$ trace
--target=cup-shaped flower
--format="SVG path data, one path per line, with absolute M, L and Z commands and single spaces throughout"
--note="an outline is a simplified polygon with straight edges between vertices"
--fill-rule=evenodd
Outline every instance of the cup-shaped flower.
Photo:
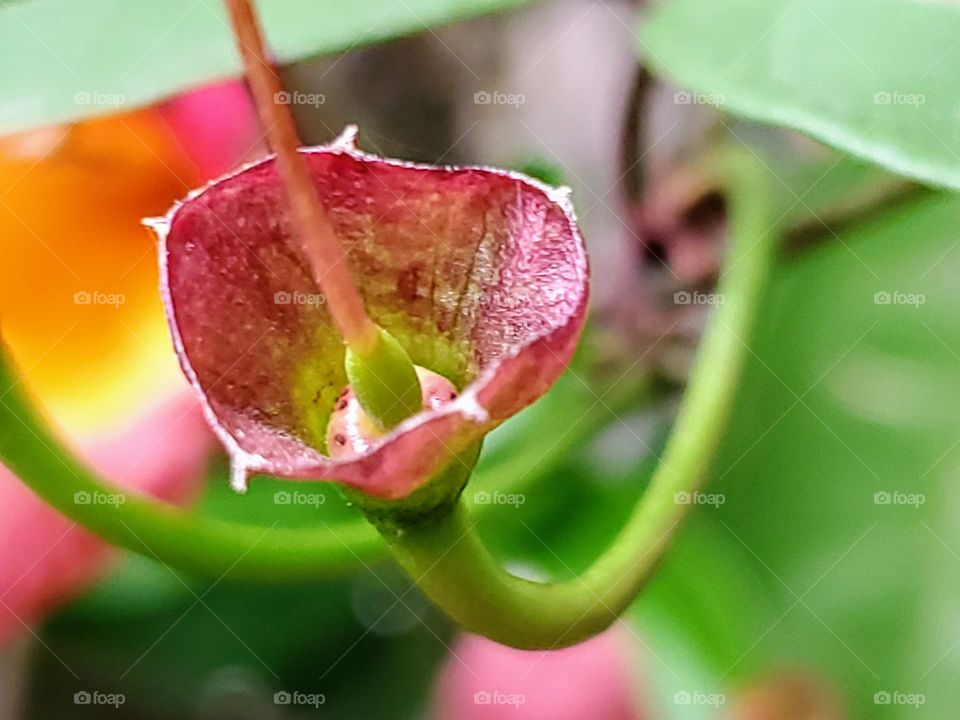
M 417 366 L 447 378 L 455 390 L 445 403 L 431 397 L 424 410 L 377 437 L 366 438 L 361 452 L 338 454 L 328 446 L 328 426 L 348 383 L 344 367 L 345 351 L 301 243 L 272 157 L 220 179 L 176 205 L 164 219 L 150 222 L 159 235 L 163 292 L 175 345 L 186 375 L 204 399 L 210 423 L 232 456 L 234 486 L 242 490 L 250 474 L 260 472 L 292 479 L 337 481 L 384 500 L 404 498 L 471 451 L 488 431 L 542 395 L 567 366 L 583 323 L 588 287 L 587 260 L 566 190 L 551 188 L 519 174 L 489 169 L 424 166 L 373 156 L 356 149 L 353 127 L 330 146 L 302 149 L 320 201 L 345 250 L 344 258 L 371 318 L 398 340 Z

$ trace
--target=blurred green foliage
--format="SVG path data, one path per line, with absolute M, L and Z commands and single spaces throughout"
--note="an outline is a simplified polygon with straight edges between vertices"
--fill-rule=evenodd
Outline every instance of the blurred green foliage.
M 960 201 L 950 195 L 928 195 L 891 208 L 797 257 L 788 257 L 773 278 L 732 424 L 708 489 L 726 498 L 718 509 L 703 507 L 681 534 L 661 574 L 637 605 L 644 629 L 669 624 L 703 655 L 717 686 L 741 682 L 771 668 L 809 667 L 842 692 L 854 717 L 893 718 L 916 716 L 913 705 L 875 705 L 875 693 L 924 694 L 923 717 L 950 718 L 956 703 L 954 676 L 960 657 L 943 616 L 951 604 L 960 566 L 954 483 L 960 409 L 960 317 L 956 314 Z M 918 294 L 923 304 L 886 304 L 879 293 Z M 657 650 L 671 652 L 666 641 Z
M 203 84 L 240 76 L 240 62 L 224 12 L 222 0 L 141 0 L 131 3 L 100 0 L 78 3 L 68 0 L 32 0 L 0 3 L 0 42 L 7 60 L 19 69 L 0 77 L 0 132 L 9 132 L 132 109 Z M 354 0 L 347 4 L 326 0 L 268 0 L 258 3 L 268 38 L 279 62 L 284 63 L 347 50 L 454 21 L 520 5 L 524 0 L 410 0 L 386 5 L 375 0 Z
M 955 41 L 960 28 L 960 11 L 953 2 L 892 0 L 726 0 L 674 0 L 659 5 L 640 34 L 639 52 L 656 70 L 697 94 L 685 102 L 716 105 L 727 112 L 766 122 L 798 129 L 836 147 L 923 182 L 960 189 L 960 135 L 956 131 L 956 77 L 960 68 L 960 50 Z

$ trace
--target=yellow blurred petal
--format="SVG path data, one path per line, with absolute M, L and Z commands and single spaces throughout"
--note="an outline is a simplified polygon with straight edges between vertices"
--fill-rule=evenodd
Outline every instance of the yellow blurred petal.
M 0 319 L 5 337 L 29 384 L 58 423 L 73 437 L 94 436 L 128 415 L 185 387 L 170 343 L 157 287 L 156 251 L 152 235 L 139 223 L 142 217 L 162 214 L 197 181 L 196 173 L 157 113 L 140 112 L 0 139 Z

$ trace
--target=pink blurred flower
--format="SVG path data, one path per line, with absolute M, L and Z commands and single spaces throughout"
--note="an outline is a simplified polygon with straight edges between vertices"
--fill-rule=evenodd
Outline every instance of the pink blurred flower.
M 621 628 L 615 627 L 581 644 L 560 650 L 543 652 L 515 650 L 478 636 L 464 635 L 455 644 L 443 667 L 434 693 L 431 720 L 611 720 L 641 720 L 648 716 L 639 710 L 636 678 L 640 675 L 628 638 Z
M 223 174 L 250 158 L 251 153 L 259 150 L 260 138 L 256 116 L 243 81 L 233 80 L 203 87 L 174 98 L 161 106 L 160 110 L 183 148 L 195 164 L 202 179 L 209 179 Z
M 0 466 L 0 609 L 0 644 L 79 593 L 106 570 L 111 551 L 105 543 L 45 504 L 4 468 Z M 197 488 L 213 442 L 198 403 L 192 396 L 182 393 L 149 413 L 130 427 L 79 452 L 95 469 L 120 487 L 140 491 L 170 501 L 184 501 Z

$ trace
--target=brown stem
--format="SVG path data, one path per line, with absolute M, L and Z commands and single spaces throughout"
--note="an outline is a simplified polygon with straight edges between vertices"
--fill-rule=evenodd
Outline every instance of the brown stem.
M 313 270 L 314 278 L 323 290 L 328 308 L 346 344 L 356 351 L 362 353 L 372 347 L 378 336 L 377 327 L 367 315 L 361 297 L 354 284 L 344 261 L 346 254 L 322 206 L 310 177 L 306 160 L 297 150 L 301 144 L 289 105 L 279 101 L 282 85 L 279 74 L 266 58 L 265 44 L 259 22 L 251 0 L 224 0 L 242 58 L 251 93 L 270 147 L 276 153 L 276 165 L 293 210 L 303 249 Z

